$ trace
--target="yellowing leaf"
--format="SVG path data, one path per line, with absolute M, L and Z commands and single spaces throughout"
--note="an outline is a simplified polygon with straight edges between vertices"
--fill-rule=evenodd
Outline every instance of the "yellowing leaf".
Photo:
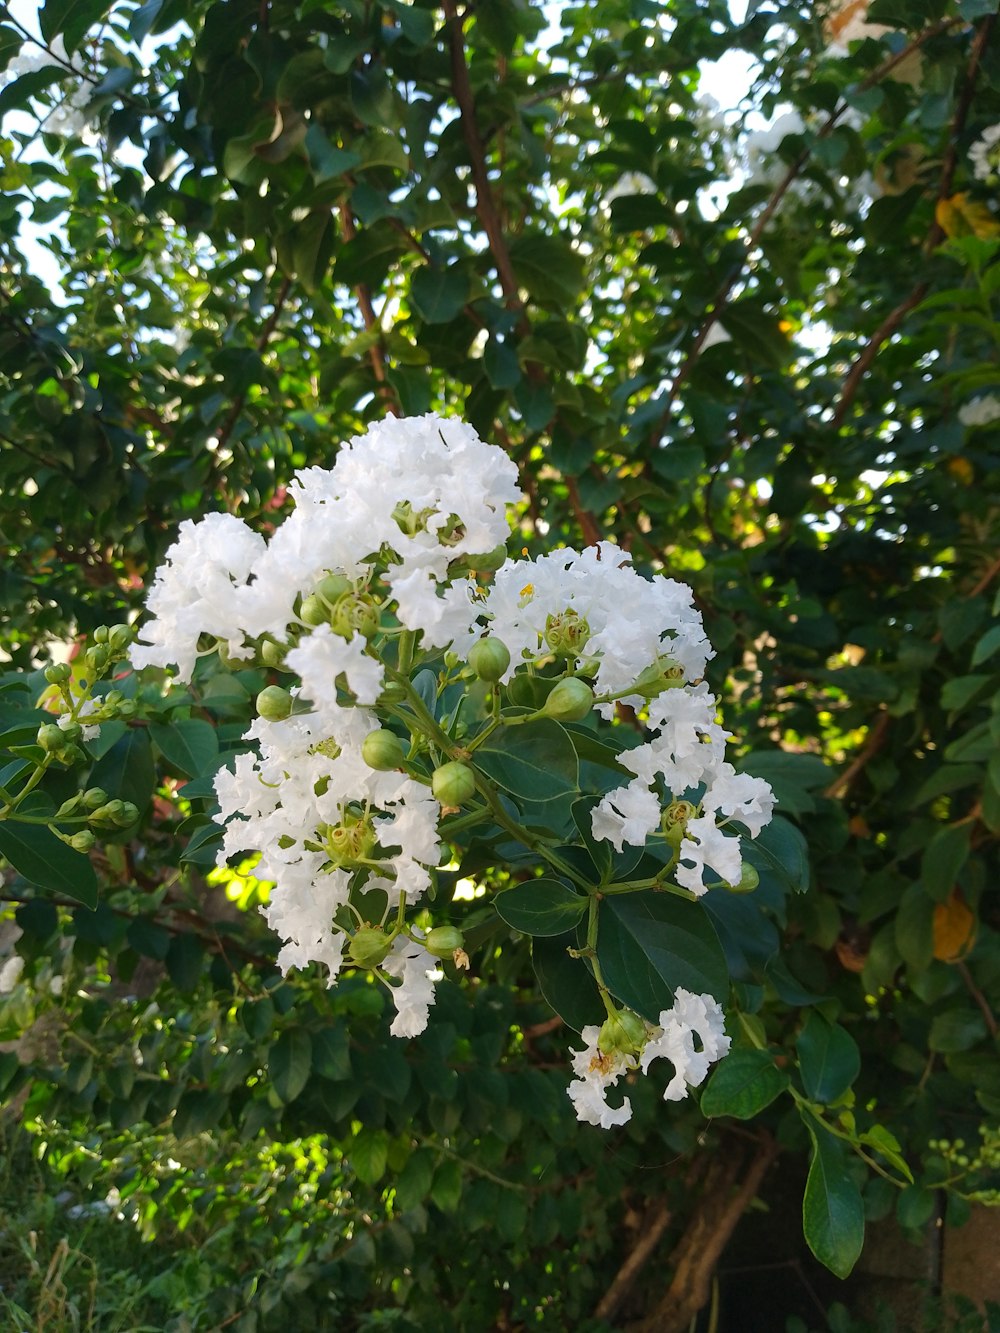
M 943 232 L 950 238 L 973 235 L 980 239 L 988 239 L 1000 236 L 1000 224 L 984 203 L 969 199 L 967 192 L 960 192 L 947 199 L 939 200 L 936 207 L 936 219 Z
M 959 962 L 969 953 L 975 941 L 977 926 L 976 917 L 964 901 L 959 890 L 954 889 L 946 901 L 935 906 L 933 917 L 933 957 L 946 962 Z

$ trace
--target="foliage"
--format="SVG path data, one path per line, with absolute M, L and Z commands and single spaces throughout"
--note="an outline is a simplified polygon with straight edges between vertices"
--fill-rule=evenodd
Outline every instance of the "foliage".
M 331 462 L 335 444 L 392 412 L 461 415 L 515 460 L 526 496 L 515 541 L 530 553 L 614 538 L 641 568 L 690 582 L 717 654 L 706 671 L 746 768 L 774 786 L 782 821 L 745 850 L 762 880 L 756 893 L 704 899 L 729 970 L 732 1049 L 694 1103 L 664 1109 L 639 1078 L 632 1122 L 611 1139 L 574 1121 L 564 1092 L 568 1026 L 590 1021 L 568 998 L 558 935 L 526 939 L 531 911 L 492 855 L 440 873 L 435 908 L 465 931 L 472 982 L 444 983 L 426 1035 L 409 1046 L 386 1037 L 380 990 L 361 973 L 330 992 L 311 974 L 280 979 L 249 866 L 213 873 L 211 775 L 244 733 L 266 670 L 206 666 L 186 692 L 129 676 L 110 683 L 128 706 L 71 765 L 44 764 L 33 828 L 83 829 L 87 790 L 136 805 L 138 829 L 98 827 L 96 910 L 82 856 L 58 840 L 59 877 L 17 851 L 24 819 L 0 823 L 23 973 L 0 999 L 0 1088 L 63 1167 L 129 1197 L 143 1232 L 215 1238 L 268 1219 L 267 1257 L 210 1281 L 192 1327 L 239 1312 L 248 1330 L 338 1295 L 341 1319 L 475 1328 L 524 1317 L 559 1328 L 603 1317 L 614 1272 L 659 1215 L 677 1274 L 719 1191 L 754 1191 L 777 1150 L 810 1161 L 803 1218 L 812 1250 L 841 1276 L 856 1262 L 865 1222 L 891 1212 L 916 1237 L 948 1187 L 950 1221 L 991 1188 L 1000 1100 L 996 1063 L 1000 944 L 995 864 L 1000 824 L 997 483 L 996 180 L 973 171 L 967 152 L 1000 116 L 995 6 L 971 0 L 876 1 L 845 53 L 830 48 L 833 15 L 815 5 L 753 4 L 738 25 L 720 0 L 613 0 L 562 8 L 554 34 L 536 3 L 307 3 L 46 1 L 39 16 L 51 63 L 28 70 L 10 64 L 36 51 L 9 12 L 0 27 L 5 140 L 0 238 L 0 487 L 2 493 L 5 786 L 41 771 L 38 669 L 97 648 L 96 628 L 132 618 L 181 520 L 221 507 L 270 533 L 297 468 Z M 746 115 L 717 116 L 701 97 L 702 64 L 741 50 L 757 61 Z M 651 1328 L 686 1327 L 696 1307 L 651 1275 L 626 1308 Z M 25 270 L 20 213 L 46 228 L 60 266 L 57 298 Z M 797 120 L 772 146 L 750 143 L 751 107 Z M 607 910 L 623 941 L 647 938 L 625 908 Z

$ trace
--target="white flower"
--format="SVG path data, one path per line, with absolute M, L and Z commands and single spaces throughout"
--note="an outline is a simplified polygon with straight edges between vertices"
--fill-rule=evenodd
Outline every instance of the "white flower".
M 632 1111 L 630 1099 L 625 1097 L 621 1106 L 616 1109 L 608 1104 L 606 1094 L 608 1089 L 616 1084 L 621 1076 L 636 1065 L 635 1059 L 618 1052 L 607 1054 L 600 1050 L 598 1044 L 600 1028 L 594 1025 L 583 1027 L 581 1034 L 586 1044 L 584 1051 L 573 1051 L 572 1066 L 577 1078 L 569 1084 L 567 1092 L 574 1105 L 578 1120 L 600 1126 L 605 1129 L 626 1123 L 631 1117 Z
M 19 954 L 12 954 L 4 963 L 0 970 L 0 994 L 10 993 L 17 984 L 22 974 L 24 967 L 24 960 Z
M 745 142 L 745 153 L 747 164 L 747 184 L 776 185 L 785 175 L 788 164 L 778 156 L 778 151 L 787 137 L 802 135 L 807 128 L 799 113 L 794 110 L 781 116 L 765 129 L 751 132 Z
M 661 808 L 657 796 L 639 781 L 618 788 L 603 797 L 592 813 L 592 830 L 594 838 L 610 841 L 620 853 L 625 843 L 643 847 L 647 838 L 660 824 Z
M 732 341 L 731 336 L 722 324 L 717 320 L 713 320 L 709 326 L 701 345 L 701 351 L 703 352 L 716 345 Z
M 72 86 L 61 99 L 44 117 L 44 127 L 46 131 L 67 136 L 79 135 L 85 131 L 92 117 L 84 113 L 91 102 L 93 84 L 78 53 L 68 57 L 62 34 L 56 34 L 47 48 L 31 39 L 33 49 L 23 49 L 6 66 L 0 76 L 0 84 L 5 84 L 19 77 L 47 68 L 59 69 L 61 78 L 57 81 L 64 86 L 72 80 Z
M 429 1006 L 434 1003 L 434 986 L 431 974 L 439 968 L 439 962 L 419 943 L 400 934 L 396 939 L 382 966 L 387 973 L 400 979 L 400 984 L 392 989 L 392 997 L 398 1013 L 389 1028 L 392 1035 L 400 1037 L 414 1037 L 423 1032 L 427 1025 Z
M 679 1100 L 686 1096 L 688 1087 L 699 1086 L 706 1076 L 710 1064 L 728 1053 L 732 1041 L 725 1032 L 723 1011 L 717 1001 L 709 994 L 698 995 L 677 987 L 672 1008 L 659 1015 L 659 1031 L 654 1033 L 642 1052 L 640 1061 L 643 1072 L 647 1072 L 652 1061 L 658 1058 L 668 1058 L 675 1067 L 675 1073 L 664 1093 L 664 1100 Z M 701 1049 L 695 1049 L 694 1036 L 699 1038 Z
M 1000 418 L 1000 400 L 994 395 L 986 395 L 972 400 L 961 407 L 958 412 L 959 422 L 969 428 L 988 425 Z
M 609 207 L 617 198 L 641 195 L 656 194 L 656 185 L 648 175 L 638 172 L 627 171 L 622 174 L 611 188 L 605 192 L 602 202 Z
M 698 896 L 704 895 L 708 886 L 702 881 L 705 867 L 714 870 L 723 881 L 732 885 L 739 884 L 742 872 L 742 862 L 739 838 L 726 836 L 716 826 L 712 813 L 688 820 L 679 854 L 680 860 L 675 873 L 677 883 Z
M 1000 179 L 1000 123 L 986 129 L 980 138 L 969 150 L 969 159 L 975 179 L 994 186 Z
M 773 793 L 768 783 L 762 779 L 745 774 L 737 774 L 729 763 L 722 763 L 715 772 L 702 802 L 704 810 L 719 812 L 730 818 L 735 818 L 745 825 L 752 837 L 756 837 L 762 827 L 770 822 L 775 802 Z
M 286 664 L 299 675 L 302 681 L 301 693 L 325 716 L 343 711 L 338 701 L 336 683 L 338 677 L 343 673 L 348 686 L 360 704 L 369 705 L 375 703 L 382 689 L 384 674 L 384 665 L 366 652 L 367 641 L 356 631 L 349 641 L 336 635 L 328 624 L 320 624 L 287 655 Z

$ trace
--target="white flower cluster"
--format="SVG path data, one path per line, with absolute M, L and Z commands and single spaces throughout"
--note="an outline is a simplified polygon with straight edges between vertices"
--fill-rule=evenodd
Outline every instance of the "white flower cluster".
M 974 399 L 963 405 L 958 412 L 958 417 L 961 424 L 969 428 L 989 425 L 1000 419 L 1000 400 L 994 395 L 986 395 Z
M 678 987 L 671 1009 L 660 1012 L 658 1026 L 648 1025 L 645 1044 L 639 1055 L 602 1051 L 598 1043 L 600 1029 L 596 1026 L 585 1027 L 582 1032 L 586 1048 L 573 1054 L 572 1066 L 577 1077 L 567 1089 L 579 1120 L 607 1129 L 627 1122 L 633 1114 L 630 1099 L 625 1097 L 620 1107 L 612 1107 L 607 1100 L 607 1092 L 624 1075 L 637 1068 L 646 1073 L 654 1060 L 665 1057 L 673 1064 L 675 1072 L 664 1093 L 664 1100 L 671 1101 L 684 1099 L 689 1087 L 699 1086 L 706 1076 L 710 1065 L 728 1053 L 732 1041 L 725 1032 L 723 1010 L 711 995 L 697 995 Z M 695 1047 L 694 1037 L 699 1039 L 701 1049 Z
M 0 76 L 0 82 L 7 83 L 19 77 L 47 68 L 58 68 L 64 71 L 63 84 L 72 79 L 74 85 L 44 118 L 44 129 L 66 137 L 79 136 L 87 127 L 91 118 L 85 112 L 92 99 L 92 83 L 78 54 L 69 58 L 62 36 L 57 34 L 47 47 L 37 43 L 35 50 L 21 52 L 10 61 Z
M 974 143 L 969 152 L 969 160 L 972 166 L 975 179 L 982 181 L 989 185 L 997 185 L 1000 181 L 1000 123 L 986 129 L 978 141 Z

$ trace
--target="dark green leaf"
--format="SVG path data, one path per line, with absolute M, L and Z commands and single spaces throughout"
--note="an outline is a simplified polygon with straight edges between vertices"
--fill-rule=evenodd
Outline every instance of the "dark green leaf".
M 601 902 L 597 952 L 605 982 L 618 999 L 654 1023 L 662 1010 L 672 1007 L 674 990 L 681 987 L 697 994 L 708 993 L 723 1002 L 729 997 L 729 974 L 724 955 L 708 915 L 701 904 L 650 890 L 608 896 Z
M 816 1258 L 841 1279 L 847 1278 L 859 1256 L 864 1242 L 864 1206 L 860 1192 L 850 1174 L 846 1146 L 826 1130 L 810 1121 L 807 1126 L 812 1142 L 812 1156 L 803 1201 L 803 1229 L 806 1241 Z
M 558 937 L 533 937 L 531 943 L 532 963 L 544 998 L 569 1026 L 579 1032 L 586 1026 L 593 1024 L 601 1025 L 606 1015 L 595 981 L 583 959 L 571 957 L 567 949 L 580 947 L 574 933 Z
M 540 878 L 525 881 L 496 895 L 493 900 L 498 914 L 514 929 L 533 936 L 557 936 L 571 930 L 586 911 L 588 900 L 564 882 L 550 878 Z
M 853 1083 L 860 1071 L 860 1053 L 854 1039 L 841 1026 L 829 1023 L 818 1010 L 810 1010 L 796 1043 L 800 1073 L 807 1096 L 811 1099 L 825 1105 L 837 1102 Z
M 502 728 L 475 752 L 476 765 L 498 785 L 516 798 L 520 796 L 535 801 L 549 801 L 578 789 L 578 763 L 575 750 L 564 728 L 551 719 L 543 718 L 520 727 Z
M 572 306 L 582 287 L 584 278 L 583 261 L 567 241 L 557 236 L 547 236 L 536 234 L 523 234 L 510 244 L 510 257 L 518 280 L 538 302 L 561 308 Z
M 98 891 L 96 875 L 88 857 L 71 849 L 46 826 L 38 824 L 21 824 L 10 819 L 0 822 L 0 854 L 31 884 L 48 891 L 66 896 L 91 908 L 96 907 Z
M 40 30 L 48 43 L 57 35 L 62 35 L 67 53 L 71 54 L 78 49 L 89 28 L 103 19 L 109 7 L 105 0 L 46 0 L 38 16 Z
M 286 1104 L 295 1100 L 300 1094 L 308 1081 L 312 1066 L 312 1045 L 309 1033 L 301 1028 L 291 1028 L 282 1032 L 270 1049 L 267 1063 L 269 1076 L 276 1093 Z
M 447 323 L 461 312 L 469 298 L 469 281 L 466 273 L 457 266 L 453 265 L 446 268 L 421 267 L 414 273 L 410 286 L 410 298 L 419 315 L 427 324 Z
M 708 1117 L 729 1116 L 739 1119 L 751 1119 L 767 1106 L 789 1086 L 788 1074 L 776 1067 L 771 1056 L 765 1051 L 750 1049 L 733 1050 L 721 1061 L 713 1072 L 701 1097 L 701 1112 Z
M 218 740 L 216 730 L 206 721 L 192 718 L 179 720 L 168 724 L 151 724 L 149 730 L 151 738 L 168 762 L 187 776 L 192 778 L 200 776 L 213 768 L 218 756 Z
M 362 1128 L 349 1146 L 348 1153 L 349 1159 L 355 1173 L 362 1182 L 371 1185 L 376 1184 L 385 1173 L 388 1157 L 388 1137 L 384 1130 L 366 1128 Z

